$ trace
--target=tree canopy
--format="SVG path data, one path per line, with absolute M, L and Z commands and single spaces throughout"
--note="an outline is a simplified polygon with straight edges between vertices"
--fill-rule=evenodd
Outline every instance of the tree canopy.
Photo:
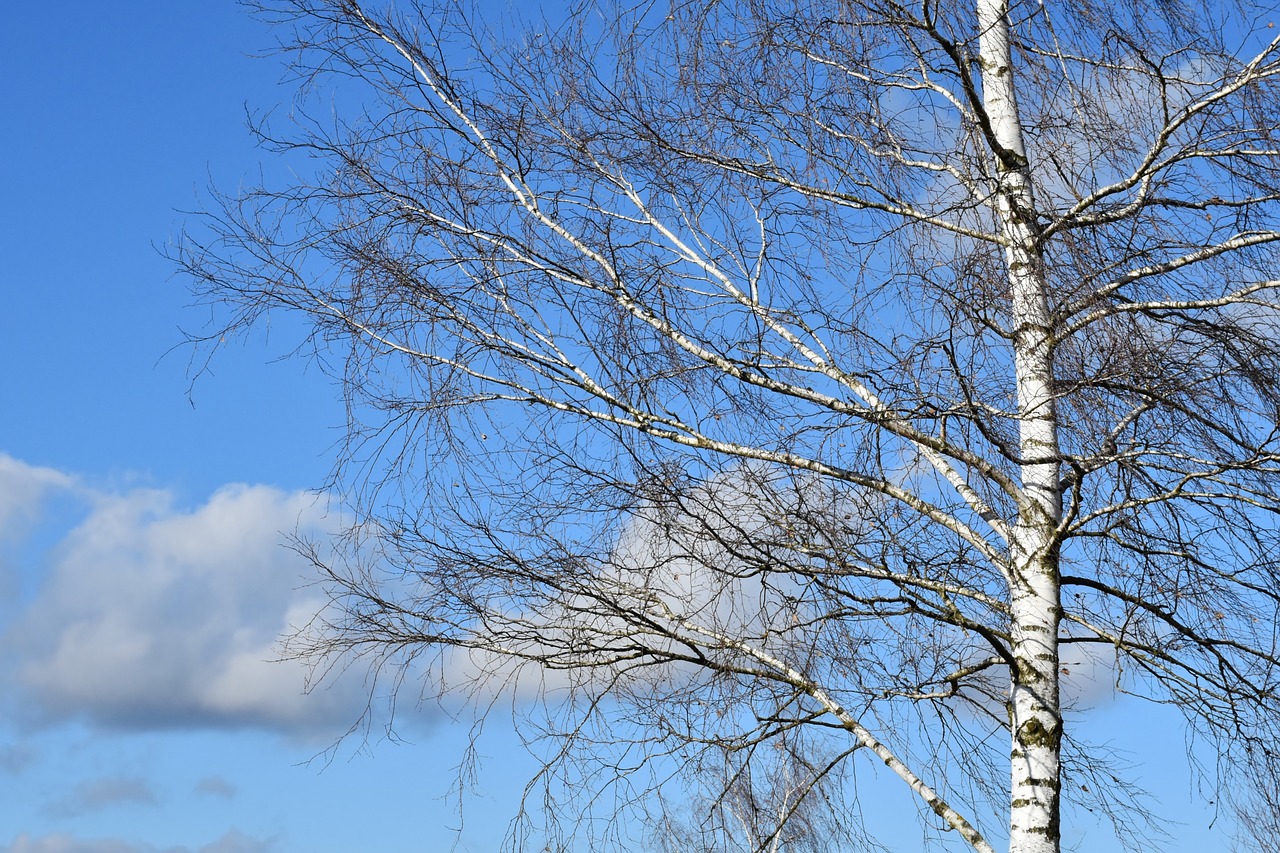
M 306 316 L 319 360 L 343 380 L 352 418 L 335 477 L 358 514 L 341 561 L 319 559 L 334 605 L 290 641 L 289 651 L 326 663 L 363 659 L 377 672 L 486 705 L 503 683 L 541 713 L 525 722 L 547 759 L 509 841 L 560 845 L 579 835 L 627 849 L 637 816 L 678 849 L 805 850 L 869 845 L 852 792 L 859 762 L 875 761 L 916 794 L 927 834 L 981 851 L 1056 852 L 1074 808 L 1105 810 L 1123 843 L 1148 850 L 1138 788 L 1089 737 L 1089 716 L 1074 711 L 1064 650 L 1104 672 L 1115 690 L 1175 706 L 1222 759 L 1206 776 L 1260 839 L 1273 827 L 1280 675 L 1280 313 L 1280 41 L 1272 5 L 1222 2 L 936 2 L 717 0 L 574 6 L 552 20 L 505 21 L 462 5 L 403 2 L 378 10 L 350 0 L 266 2 L 301 86 L 291 118 L 256 126 L 267 148 L 313 161 L 294 181 L 226 195 L 189 232 L 178 256 L 200 294 L 224 310 L 211 342 L 279 310 Z

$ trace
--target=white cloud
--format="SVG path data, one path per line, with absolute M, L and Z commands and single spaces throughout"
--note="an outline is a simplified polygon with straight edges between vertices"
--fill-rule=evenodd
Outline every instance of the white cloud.
M 319 591 L 306 587 L 310 565 L 286 546 L 287 533 L 323 535 L 337 525 L 321 498 L 306 492 L 286 492 L 266 486 L 229 485 L 192 510 L 176 508 L 171 493 L 151 488 L 108 494 L 77 487 L 77 494 L 88 503 L 88 516 L 52 550 L 48 572 L 33 599 L 0 640 L 10 709 L 27 723 L 83 718 L 101 725 L 128 728 L 256 726 L 325 736 L 345 730 L 365 708 L 364 686 L 356 678 L 303 695 L 307 672 L 303 664 L 275 662 L 279 636 L 313 616 L 325 603 Z M 72 487 L 72 477 L 0 457 L 0 476 L 32 494 L 40 488 Z
M 73 488 L 74 483 L 73 477 L 50 468 L 31 466 L 0 452 L 0 538 L 7 538 L 23 531 L 30 522 L 37 517 L 43 499 L 50 491 Z

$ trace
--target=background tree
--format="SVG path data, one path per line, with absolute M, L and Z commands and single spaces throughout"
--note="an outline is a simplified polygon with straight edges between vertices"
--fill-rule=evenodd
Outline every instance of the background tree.
M 676 799 L 713 779 L 704 822 L 765 851 L 800 843 L 813 808 L 831 804 L 851 845 L 861 837 L 848 779 L 861 761 L 882 763 L 918 796 L 927 834 L 953 831 L 973 850 L 1058 851 L 1063 802 L 1115 812 L 1121 839 L 1146 844 L 1128 813 L 1134 793 L 1068 715 L 1062 647 L 1107 666 L 1117 689 L 1176 706 L 1224 759 L 1209 780 L 1242 809 L 1252 804 L 1243 776 L 1276 772 L 1280 358 L 1275 297 L 1280 186 L 1280 50 L 1271 7 L 1244 3 L 839 2 L 697 1 L 581 9 L 504 35 L 463 7 L 402 3 L 386 12 L 344 0 L 279 0 L 263 11 L 283 25 L 303 90 L 335 99 L 264 142 L 316 158 L 315 178 L 229 197 L 184 244 L 180 259 L 232 329 L 285 309 L 311 320 L 321 360 L 340 373 L 353 416 L 338 475 L 361 514 L 344 564 L 323 563 L 335 605 L 290 648 L 322 661 L 363 656 L 375 670 L 425 676 L 436 691 L 489 693 L 499 681 L 536 696 L 545 714 L 534 734 L 547 761 L 527 803 L 575 795 L 574 819 L 541 809 L 550 845 L 580 832 L 627 847 L 625 811 L 662 822 Z

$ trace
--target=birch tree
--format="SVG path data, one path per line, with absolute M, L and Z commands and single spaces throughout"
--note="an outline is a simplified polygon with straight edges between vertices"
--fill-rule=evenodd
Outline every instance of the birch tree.
M 508 840 L 590 838 L 601 850 L 697 791 L 706 822 L 762 851 L 801 849 L 816 808 L 830 806 L 832 844 L 873 845 L 850 803 L 859 766 L 877 764 L 917 799 L 925 834 L 971 850 L 1057 853 L 1064 815 L 1085 807 L 1116 814 L 1120 840 L 1149 849 L 1132 821 L 1135 789 L 1088 740 L 1088 714 L 1074 714 L 1063 688 L 1077 659 L 1095 662 L 1115 690 L 1177 707 L 1192 732 L 1223 758 L 1206 782 L 1261 827 L 1248 779 L 1275 778 L 1280 676 L 1280 426 L 1280 252 L 1280 44 L 1274 7 L 1244 3 L 811 0 L 578 5 L 556 20 L 503 21 L 459 5 L 402 2 L 386 10 L 350 0 L 278 0 L 260 11 L 278 24 L 302 90 L 290 118 L 257 125 L 262 142 L 295 162 L 295 180 L 229 195 L 187 234 L 178 258 L 222 319 L 210 343 L 279 311 L 307 319 L 318 360 L 342 379 L 352 418 L 335 477 L 359 517 L 341 563 L 317 559 L 334 604 L 287 647 L 324 665 L 360 661 L 397 683 L 486 706 L 510 690 L 546 763 Z M 533 807 L 570 795 L 572 810 Z

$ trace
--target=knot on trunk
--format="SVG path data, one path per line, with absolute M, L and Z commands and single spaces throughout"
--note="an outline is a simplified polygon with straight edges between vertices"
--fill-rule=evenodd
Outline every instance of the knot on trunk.
M 1050 727 L 1046 727 L 1040 719 L 1034 717 L 1020 725 L 1017 730 L 1018 743 L 1024 747 L 1058 749 L 1061 741 L 1061 726 L 1056 723 Z

